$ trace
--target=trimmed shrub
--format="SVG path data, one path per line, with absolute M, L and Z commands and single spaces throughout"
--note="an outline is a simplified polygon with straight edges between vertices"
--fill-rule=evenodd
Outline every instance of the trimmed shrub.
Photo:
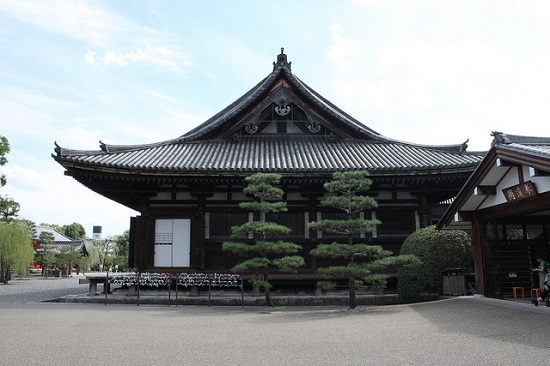
M 421 264 L 402 267 L 398 272 L 398 292 L 404 301 L 414 301 L 427 294 L 442 294 L 443 272 L 445 268 L 464 268 L 469 272 L 473 267 L 473 258 L 470 235 L 461 230 L 437 230 L 434 225 L 426 228 L 417 230 L 406 239 L 401 249 L 401 254 L 414 254 L 421 260 Z

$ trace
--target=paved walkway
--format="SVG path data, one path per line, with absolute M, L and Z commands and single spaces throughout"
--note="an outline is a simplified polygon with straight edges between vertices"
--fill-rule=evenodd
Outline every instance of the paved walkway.
M 6 285 L 0 283 L 0 304 L 13 303 L 20 303 L 39 302 L 57 298 L 69 295 L 87 294 L 87 286 L 83 285 L 79 285 L 79 279 L 86 277 L 82 274 L 71 277 L 65 277 L 61 278 L 51 277 L 46 278 L 38 275 L 33 275 L 15 279 L 11 281 Z
M 284 307 L 272 309 L 260 307 L 230 307 L 135 305 L 44 303 L 33 302 L 0 304 L 0 322 L 3 336 L 0 345 L 0 365 L 56 364 L 101 365 L 305 365 L 547 365 L 550 354 L 550 338 L 545 334 L 550 318 L 550 308 L 536 307 L 529 303 L 467 297 L 459 298 L 419 304 L 361 307 L 356 311 L 347 311 L 342 307 Z M 6 293 L 0 284 L 0 298 Z

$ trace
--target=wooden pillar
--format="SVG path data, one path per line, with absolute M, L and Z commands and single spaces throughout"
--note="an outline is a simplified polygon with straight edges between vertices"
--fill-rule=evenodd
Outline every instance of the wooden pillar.
M 191 267 L 198 268 L 204 270 L 206 265 L 205 260 L 205 212 L 207 211 L 206 204 L 206 199 L 213 196 L 213 192 L 192 192 L 191 196 L 197 199 L 197 206 L 196 215 L 192 218 L 191 225 L 191 254 L 190 263 Z
M 154 219 L 150 217 L 139 216 L 134 218 L 133 232 L 134 233 L 131 238 L 132 242 L 131 247 L 133 247 L 134 256 L 134 261 L 133 266 L 135 270 L 141 271 L 154 266 L 154 245 L 155 223 Z
M 482 229 L 480 221 L 474 215 L 474 219 L 472 221 L 472 244 L 474 259 L 474 267 L 476 283 L 476 289 L 477 293 L 485 296 L 485 278 L 484 273 L 483 252 Z

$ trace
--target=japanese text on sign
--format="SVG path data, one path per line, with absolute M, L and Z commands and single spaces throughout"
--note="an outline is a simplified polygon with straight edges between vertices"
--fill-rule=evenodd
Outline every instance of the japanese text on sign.
M 506 188 L 502 190 L 506 198 L 507 202 L 513 202 L 533 197 L 537 195 L 534 184 L 530 181 L 529 181 L 510 187 Z

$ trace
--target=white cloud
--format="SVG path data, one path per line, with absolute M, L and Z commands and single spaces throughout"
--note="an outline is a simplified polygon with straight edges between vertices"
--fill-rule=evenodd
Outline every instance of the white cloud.
M 93 6 L 88 3 L 79 1 L 50 0 L 50 1 L 33 0 L 19 1 L 4 0 L 0 2 L 0 12 L 8 14 L 22 22 L 28 23 L 56 33 L 60 33 L 68 37 L 78 39 L 84 40 L 90 43 L 96 44 L 105 43 L 108 39 L 108 34 L 117 28 L 117 24 L 121 24 L 121 19 L 112 15 L 100 8 Z
M 153 46 L 149 45 L 143 48 L 138 48 L 132 51 L 124 52 L 108 51 L 100 55 L 93 51 L 88 51 L 85 55 L 85 61 L 91 65 L 107 65 L 126 66 L 129 64 L 142 62 L 155 65 L 176 72 L 181 73 L 185 67 L 189 67 L 193 64 L 189 55 L 179 50 L 175 47 L 165 46 Z
M 50 182 L 43 173 L 36 170 L 25 167 L 19 166 L 11 166 L 8 164 L 5 169 L 4 174 L 9 177 L 9 184 L 16 186 L 22 189 L 27 189 L 42 193 L 51 189 Z
M 330 26 L 329 31 L 332 37 L 332 45 L 329 51 L 328 56 L 339 72 L 351 71 L 350 68 L 353 63 L 352 56 L 357 55 L 361 53 L 361 47 L 360 43 L 350 38 L 346 38 L 342 36 L 343 30 L 339 23 L 335 23 Z

